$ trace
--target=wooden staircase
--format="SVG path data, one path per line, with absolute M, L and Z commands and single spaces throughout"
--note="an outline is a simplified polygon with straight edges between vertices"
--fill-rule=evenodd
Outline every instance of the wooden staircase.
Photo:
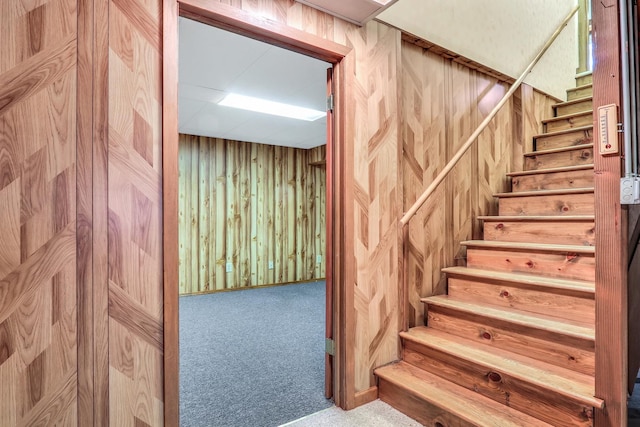
M 376 369 L 380 398 L 427 426 L 593 426 L 593 408 L 604 408 L 604 402 L 594 396 L 595 344 L 595 274 L 592 115 L 592 88 L 590 79 L 581 76 L 576 88 L 567 91 L 568 101 L 554 105 L 555 116 L 543 121 L 544 133 L 534 137 L 534 151 L 525 155 L 525 171 L 510 174 L 512 192 L 495 195 L 499 202 L 498 216 L 482 216 L 484 240 L 461 242 L 467 249 L 466 267 L 445 268 L 449 294 L 425 298 L 427 324 L 402 333 L 403 361 Z

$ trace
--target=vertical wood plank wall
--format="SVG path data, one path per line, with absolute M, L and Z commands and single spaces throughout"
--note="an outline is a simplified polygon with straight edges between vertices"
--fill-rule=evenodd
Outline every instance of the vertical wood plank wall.
M 325 277 L 325 212 L 326 186 L 324 168 L 310 164 L 324 159 L 324 146 L 308 150 L 187 135 L 180 135 L 179 160 L 180 178 L 179 182 L 180 294 L 186 294 L 310 280 Z M 233 270 L 226 272 L 226 263 L 231 263 Z M 317 256 L 321 256 L 321 263 L 317 263 Z M 273 262 L 273 268 L 269 269 L 269 261 Z
M 522 153 L 531 150 L 531 137 L 540 132 L 540 119 L 550 117 L 553 99 L 524 84 L 518 94 L 508 101 L 441 186 L 410 222 L 408 267 L 409 301 L 409 326 L 424 325 L 424 308 L 419 298 L 445 293 L 446 280 L 440 270 L 444 267 L 463 264 L 465 253 L 459 241 L 482 238 L 480 223 L 473 219 L 479 215 L 496 214 L 497 206 L 492 194 L 508 190 L 507 172 L 522 170 Z M 408 209 L 429 185 L 458 149 L 508 90 L 508 86 L 487 75 L 441 57 L 403 40 L 402 45 L 402 122 L 404 209 Z
M 77 421 L 77 382 L 76 177 L 77 15 L 76 0 L 54 0 L 34 2 L 0 1 L 0 395 L 0 426 L 75 425 Z

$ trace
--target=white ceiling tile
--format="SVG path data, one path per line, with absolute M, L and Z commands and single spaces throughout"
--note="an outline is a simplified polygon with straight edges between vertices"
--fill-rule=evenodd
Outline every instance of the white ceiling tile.
M 285 146 L 298 146 L 303 141 L 324 141 L 326 118 L 308 122 L 240 110 L 216 105 L 226 93 L 233 92 L 321 110 L 325 109 L 326 71 L 330 64 L 302 55 L 180 17 L 179 88 L 179 102 L 180 132 L 206 136 Z

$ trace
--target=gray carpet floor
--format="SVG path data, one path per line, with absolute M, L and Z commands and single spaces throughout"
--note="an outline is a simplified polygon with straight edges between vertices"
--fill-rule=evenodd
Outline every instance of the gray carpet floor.
M 325 282 L 308 283 L 196 296 L 180 297 L 180 418 L 182 427 L 268 427 L 277 426 L 330 407 L 332 402 L 324 398 L 324 348 Z

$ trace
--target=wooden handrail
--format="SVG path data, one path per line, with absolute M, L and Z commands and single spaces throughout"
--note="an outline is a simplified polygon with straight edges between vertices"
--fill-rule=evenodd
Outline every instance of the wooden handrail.
M 424 204 L 439 185 L 447 176 L 490 122 L 521 84 L 533 68 L 552 44 L 578 10 L 580 6 L 576 6 L 567 16 L 545 44 L 541 50 L 503 97 L 500 101 L 448 163 L 424 192 L 404 215 L 399 222 L 404 226 L 407 225 L 409 221 L 416 213 L 420 207 Z

